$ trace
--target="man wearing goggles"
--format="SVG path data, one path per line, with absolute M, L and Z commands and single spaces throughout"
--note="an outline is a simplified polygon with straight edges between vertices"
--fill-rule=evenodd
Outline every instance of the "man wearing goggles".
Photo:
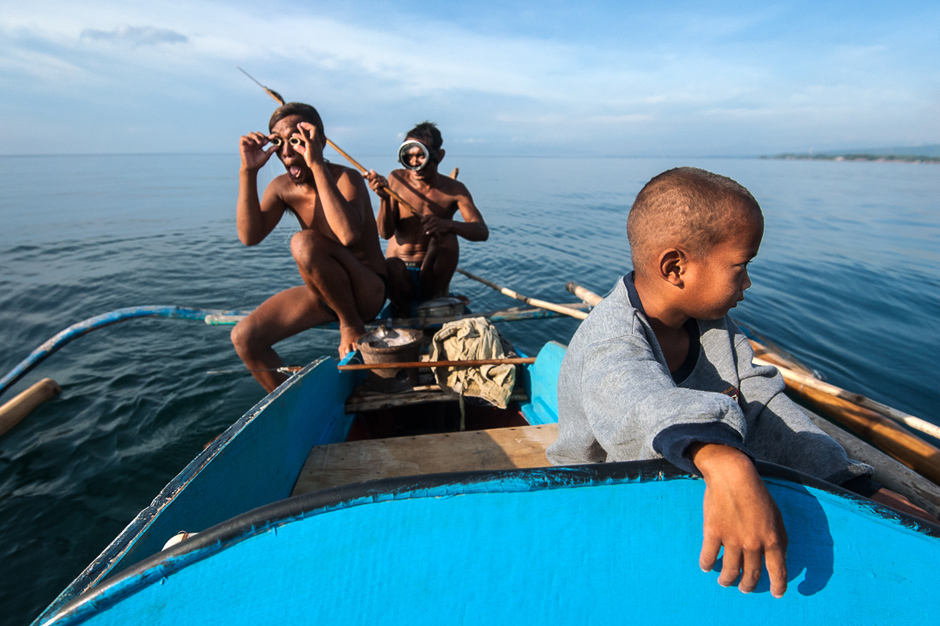
M 423 122 L 407 133 L 405 141 L 399 148 L 398 157 L 403 169 L 393 170 L 387 179 L 371 170 L 366 176 L 370 187 L 379 197 L 381 202 L 377 219 L 379 235 L 388 241 L 386 258 L 389 274 L 389 298 L 401 312 L 408 311 L 410 304 L 448 295 L 450 282 L 459 260 L 457 235 L 471 241 L 485 241 L 488 237 L 488 229 L 468 190 L 463 183 L 439 173 L 438 168 L 444 156 L 441 133 L 433 122 Z M 421 214 L 417 216 L 389 195 L 385 188 L 390 188 Z M 462 221 L 452 219 L 459 210 Z
M 287 211 L 297 217 L 301 230 L 291 238 L 291 250 L 304 284 L 284 290 L 268 299 L 232 329 L 232 340 L 239 355 L 261 385 L 270 392 L 288 377 L 276 370 L 285 365 L 272 347 L 275 343 L 317 325 L 338 319 L 341 333 L 339 352 L 341 356 L 353 349 L 358 338 L 365 333 L 364 321 L 375 318 L 385 301 L 387 273 L 368 192 L 362 178 L 355 170 L 325 161 L 322 151 L 326 141 L 321 118 L 311 105 L 290 102 L 277 109 L 270 119 L 268 135 L 254 131 L 240 140 L 241 164 L 237 205 L 237 231 L 242 244 L 256 246 L 273 230 Z M 258 199 L 257 172 L 275 152 L 287 171 L 273 180 Z

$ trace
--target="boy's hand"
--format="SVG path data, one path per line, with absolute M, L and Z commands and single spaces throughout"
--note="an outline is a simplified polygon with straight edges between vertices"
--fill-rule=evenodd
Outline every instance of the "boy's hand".
M 299 135 L 302 143 L 298 151 L 301 152 L 308 167 L 313 168 L 315 164 L 323 164 L 323 142 L 320 137 L 318 128 L 313 124 L 306 122 L 300 122 L 297 126 Z
M 242 163 L 242 169 L 250 171 L 256 171 L 265 165 L 272 154 L 276 151 L 276 147 L 272 145 L 267 151 L 263 147 L 270 142 L 269 138 L 260 132 L 253 132 L 241 137 L 239 146 Z
M 703 475 L 706 485 L 703 507 L 704 518 L 702 551 L 700 557 L 700 567 L 705 571 L 712 571 L 720 549 L 724 547 L 722 570 L 718 580 L 719 584 L 730 587 L 740 575 L 738 587 L 743 593 L 749 593 L 755 589 L 761 574 L 762 561 L 766 564 L 772 596 L 779 598 L 784 595 L 787 585 L 786 552 L 788 539 L 779 510 L 766 488 L 750 459 L 742 452 L 729 446 L 714 444 L 696 444 L 690 450 L 690 458 Z
M 434 237 L 445 234 L 450 231 L 448 225 L 451 220 L 444 220 L 430 213 L 421 216 L 422 228 L 425 234 Z
M 370 189 L 382 199 L 387 199 L 390 197 L 387 191 L 388 186 L 388 182 L 386 178 L 378 174 L 374 170 L 370 170 L 362 175 L 367 179 Z

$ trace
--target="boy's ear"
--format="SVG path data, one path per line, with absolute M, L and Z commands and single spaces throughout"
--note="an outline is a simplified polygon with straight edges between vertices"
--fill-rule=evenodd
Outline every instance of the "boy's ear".
M 683 251 L 676 248 L 671 248 L 664 251 L 659 258 L 659 268 L 660 278 L 673 285 L 681 288 L 684 284 L 683 277 L 687 258 Z
M 436 155 L 436 159 L 437 163 L 440 163 L 443 159 L 445 155 L 445 150 L 442 148 L 437 151 Z

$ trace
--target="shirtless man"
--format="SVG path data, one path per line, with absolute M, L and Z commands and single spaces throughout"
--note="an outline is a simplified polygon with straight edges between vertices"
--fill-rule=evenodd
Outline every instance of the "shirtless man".
M 269 135 L 254 131 L 240 139 L 241 164 L 237 212 L 237 231 L 242 243 L 249 246 L 257 245 L 274 229 L 286 211 L 294 213 L 302 229 L 291 238 L 291 250 L 305 284 L 287 289 L 271 297 L 235 326 L 231 335 L 236 351 L 261 385 L 270 392 L 288 377 L 275 370 L 284 364 L 272 347 L 275 343 L 316 325 L 339 319 L 341 334 L 339 352 L 341 356 L 353 349 L 357 339 L 365 333 L 364 321 L 377 315 L 385 300 L 387 272 L 367 189 L 360 175 L 351 169 L 325 161 L 322 153 L 326 140 L 321 117 L 311 105 L 290 102 L 277 109 L 269 120 Z M 257 172 L 275 152 L 288 171 L 270 182 L 259 202 Z
M 439 173 L 438 168 L 444 156 L 441 133 L 433 122 L 423 122 L 411 130 L 399 150 L 399 160 L 405 169 L 394 170 L 387 179 L 371 170 L 366 176 L 372 189 L 381 199 L 377 221 L 379 234 L 389 241 L 386 252 L 391 301 L 402 311 L 408 311 L 408 302 L 446 296 L 459 258 L 458 235 L 470 241 L 486 241 L 489 231 L 467 188 L 460 182 Z M 388 195 L 386 187 L 390 188 L 422 215 L 417 216 Z M 464 221 L 456 221 L 452 218 L 458 210 Z

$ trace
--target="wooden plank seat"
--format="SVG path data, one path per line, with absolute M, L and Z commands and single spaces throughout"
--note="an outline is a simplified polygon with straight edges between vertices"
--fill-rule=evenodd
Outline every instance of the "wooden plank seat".
M 544 450 L 557 439 L 557 424 L 515 427 L 411 436 L 341 443 L 313 447 L 295 485 L 292 496 L 336 486 L 380 478 L 418 475 L 455 471 L 507 469 L 549 466 Z

